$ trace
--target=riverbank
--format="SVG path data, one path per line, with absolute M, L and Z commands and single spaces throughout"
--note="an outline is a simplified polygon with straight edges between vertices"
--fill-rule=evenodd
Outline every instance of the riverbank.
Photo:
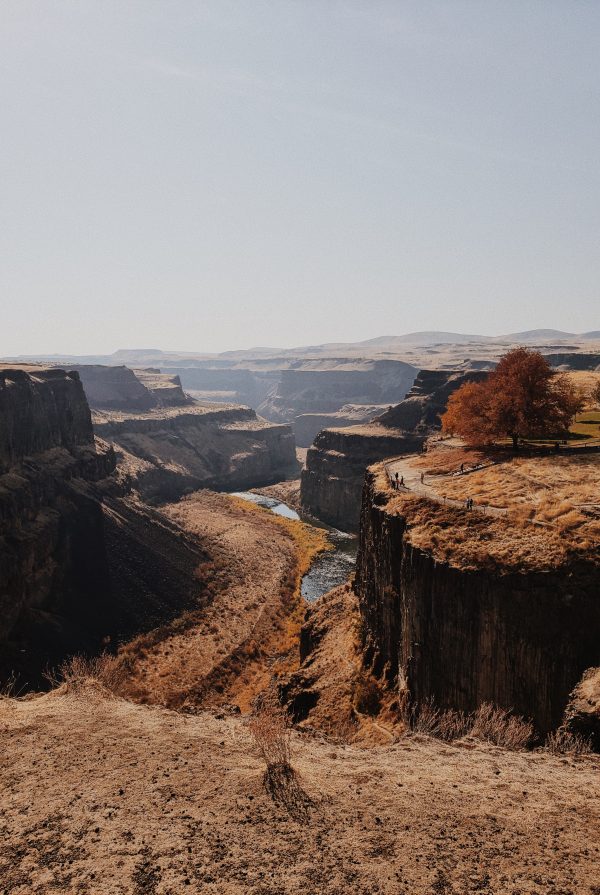
M 124 695 L 138 702 L 194 711 L 202 707 L 237 706 L 243 713 L 250 710 L 253 699 L 271 680 L 295 671 L 299 662 L 299 634 L 306 607 L 300 593 L 301 580 L 316 555 L 328 547 L 325 532 L 299 522 L 292 522 L 230 495 L 199 491 L 178 502 L 162 506 L 161 511 L 200 543 L 212 560 L 197 569 L 198 591 L 205 594 L 198 607 L 125 645 L 118 652 L 128 671 Z

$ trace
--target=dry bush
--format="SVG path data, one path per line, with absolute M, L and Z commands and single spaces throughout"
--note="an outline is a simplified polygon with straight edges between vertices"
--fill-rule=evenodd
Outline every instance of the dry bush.
M 461 711 L 447 710 L 440 714 L 438 721 L 438 731 L 437 735 L 446 742 L 450 742 L 454 740 L 460 739 L 468 734 L 471 728 L 473 720 L 472 716 Z
M 439 731 L 439 721 L 441 713 L 434 705 L 432 701 L 427 701 L 422 704 L 405 704 L 402 715 L 405 726 L 413 732 L 431 736 L 437 736 Z
M 469 735 L 482 740 L 493 743 L 507 749 L 518 750 L 525 749 L 531 742 L 534 734 L 533 725 L 520 717 L 498 708 L 489 703 L 483 703 L 473 714 L 450 709 L 446 710 L 437 709 L 432 701 L 427 701 L 420 705 L 406 706 L 402 713 L 404 724 L 413 732 L 441 739 L 447 742 L 461 739 Z
M 67 693 L 78 693 L 84 690 L 94 690 L 99 691 L 106 695 L 114 695 L 120 692 L 124 682 L 126 671 L 124 664 L 115 657 L 102 652 L 99 656 L 89 657 L 82 655 L 75 655 L 62 662 L 56 671 L 47 672 L 46 677 L 53 687 L 64 685 Z
M 268 772 L 274 768 L 284 768 L 291 767 L 291 733 L 289 716 L 278 700 L 275 691 L 271 689 L 261 696 L 257 701 L 254 712 L 249 721 L 249 728 L 257 748 L 267 767 Z
M 414 705 L 406 708 L 403 713 L 403 719 L 406 725 L 411 731 L 438 738 L 448 742 L 461 738 L 468 734 L 472 726 L 473 720 L 472 716 L 460 711 L 450 709 L 442 710 L 436 708 L 432 701 L 428 701 L 420 705 Z
M 489 742 L 507 749 L 518 750 L 525 749 L 532 741 L 534 732 L 532 723 L 519 716 L 513 715 L 509 712 L 494 706 L 490 703 L 482 703 L 473 715 L 473 721 L 470 733 L 474 737 Z
M 558 755 L 566 754 L 571 755 L 581 755 L 590 754 L 592 751 L 591 740 L 579 734 L 575 734 L 564 728 L 560 728 L 548 734 L 544 746 L 545 750 L 553 754 Z

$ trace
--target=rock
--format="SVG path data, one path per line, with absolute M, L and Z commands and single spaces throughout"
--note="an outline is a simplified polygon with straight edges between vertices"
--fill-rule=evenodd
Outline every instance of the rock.
M 0 368 L 0 678 L 17 669 L 29 685 L 41 683 L 41 671 L 71 653 L 98 650 L 107 636 L 113 642 L 133 632 L 151 627 L 188 605 L 202 591 L 194 572 L 207 557 L 198 544 L 162 515 L 133 499 L 117 474 L 114 448 L 94 436 L 89 408 L 77 373 L 38 367 Z
M 154 392 L 145 386 L 130 368 L 124 366 L 83 365 L 67 366 L 68 370 L 77 372 L 81 379 L 89 405 L 92 409 L 113 410 L 148 410 L 158 405 L 158 400 Z
M 440 427 L 440 414 L 445 409 L 449 395 L 467 381 L 480 380 L 489 375 L 484 371 L 442 371 L 420 371 L 405 399 L 368 423 L 341 429 L 326 429 L 318 434 L 307 455 L 306 467 L 301 476 L 301 501 L 305 511 L 333 525 L 348 531 L 356 531 L 358 527 L 362 487 L 366 468 L 371 464 L 383 459 L 421 450 L 425 438 Z
M 582 678 L 571 694 L 565 713 L 564 726 L 573 734 L 580 735 L 590 740 L 593 747 L 596 751 L 600 751 L 600 667 L 593 667 L 586 670 Z
M 417 704 L 432 701 L 436 706 L 470 712 L 485 701 L 532 719 L 541 735 L 560 725 L 570 691 L 599 656 L 600 604 L 597 599 L 598 566 L 594 556 L 545 569 L 531 570 L 515 566 L 464 569 L 435 559 L 431 553 L 412 545 L 408 523 L 396 501 L 392 513 L 387 510 L 393 491 L 382 490 L 383 470 L 375 466 L 368 471 L 364 485 L 355 585 L 362 621 L 362 641 L 366 665 Z M 586 681 L 580 695 L 597 686 L 597 679 Z M 452 527 L 454 509 L 447 507 L 447 529 Z M 446 511 L 436 504 L 438 514 Z

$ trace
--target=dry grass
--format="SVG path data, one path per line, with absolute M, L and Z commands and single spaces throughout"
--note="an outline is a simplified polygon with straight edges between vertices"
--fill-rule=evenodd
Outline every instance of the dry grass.
M 498 708 L 489 703 L 483 703 L 477 710 L 473 717 L 473 724 L 470 732 L 471 736 L 484 741 L 489 742 L 507 749 L 518 750 L 526 748 L 533 739 L 534 732 L 532 723 L 520 717 Z
M 418 705 L 407 706 L 402 714 L 407 730 L 451 742 L 468 736 L 497 745 L 508 750 L 519 751 L 525 749 L 531 744 L 534 734 L 533 725 L 521 717 L 496 707 L 489 703 L 484 703 L 473 713 L 451 710 L 443 710 L 436 708 L 433 702 L 428 701 Z
M 584 755 L 592 753 L 591 743 L 589 739 L 581 735 L 572 733 L 564 728 L 560 728 L 547 736 L 544 747 L 546 751 L 556 755 Z
M 279 702 L 274 688 L 270 688 L 257 698 L 255 710 L 250 719 L 248 725 L 258 752 L 267 766 L 267 770 L 277 767 L 291 766 L 291 730 L 289 716 Z
M 411 464 L 429 475 L 443 475 L 452 474 L 459 471 L 462 464 L 467 469 L 489 462 L 489 453 L 460 446 L 445 446 L 442 441 L 435 449 L 429 450 L 426 454 L 416 457 Z
M 427 492 L 433 496 L 463 502 L 466 496 L 472 497 L 478 508 L 490 507 L 507 510 L 506 515 L 496 517 L 479 512 L 470 512 L 411 493 L 393 493 L 388 504 L 389 511 L 405 516 L 409 525 L 409 539 L 416 547 L 433 553 L 436 559 L 464 568 L 555 568 L 576 557 L 595 561 L 600 543 L 600 453 L 587 455 L 507 457 L 504 453 L 502 461 L 464 475 L 441 474 L 428 476 Z M 459 449 L 439 447 L 430 452 L 430 457 L 405 458 L 405 468 L 420 470 L 426 461 L 433 469 L 436 454 L 440 455 L 439 468 L 456 471 L 466 454 Z M 390 492 L 384 472 L 377 480 L 377 487 Z
M 91 657 L 80 655 L 75 655 L 64 661 L 57 669 L 46 673 L 46 677 L 53 687 L 64 687 L 64 692 L 72 694 L 78 694 L 84 691 L 88 693 L 95 691 L 103 696 L 117 695 L 122 690 L 126 674 L 126 665 L 116 657 L 104 653 L 97 656 Z

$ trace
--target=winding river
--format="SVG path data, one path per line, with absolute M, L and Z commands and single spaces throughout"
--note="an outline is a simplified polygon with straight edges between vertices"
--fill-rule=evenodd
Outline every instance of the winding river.
M 311 603 L 336 586 L 345 582 L 354 569 L 357 549 L 357 540 L 355 536 L 330 527 L 312 518 L 303 517 L 287 505 L 273 498 L 251 492 L 234 492 L 234 496 L 244 499 L 270 510 L 276 514 L 292 520 L 301 520 L 326 530 L 330 542 L 334 545 L 334 549 L 320 554 L 315 558 L 309 570 L 303 577 L 301 587 L 302 596 Z

